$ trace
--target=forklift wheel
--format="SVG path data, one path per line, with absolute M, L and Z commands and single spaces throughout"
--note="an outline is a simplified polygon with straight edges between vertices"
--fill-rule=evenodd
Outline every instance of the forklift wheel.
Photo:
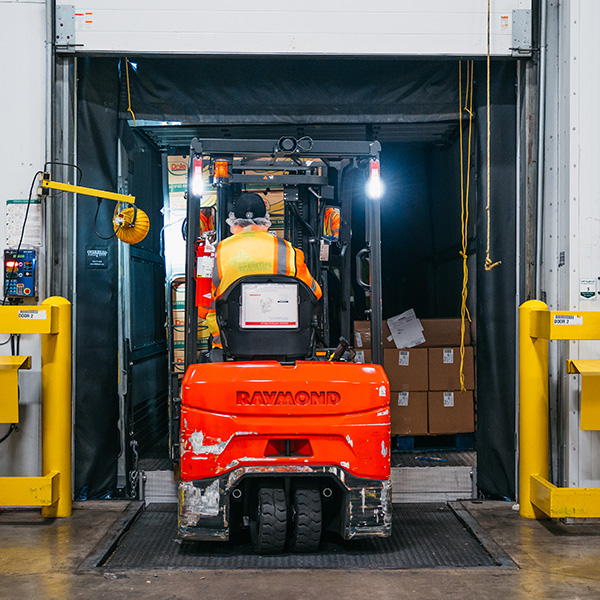
M 290 545 L 291 552 L 313 552 L 317 550 L 320 543 L 322 528 L 322 508 L 320 491 L 317 489 L 310 489 L 299 487 L 294 490 L 292 514 L 292 535 Z
M 274 554 L 282 552 L 285 544 L 287 527 L 287 510 L 285 492 L 282 487 L 261 487 L 258 492 L 258 503 L 256 519 L 250 522 L 250 531 L 252 542 L 255 552 L 262 554 Z

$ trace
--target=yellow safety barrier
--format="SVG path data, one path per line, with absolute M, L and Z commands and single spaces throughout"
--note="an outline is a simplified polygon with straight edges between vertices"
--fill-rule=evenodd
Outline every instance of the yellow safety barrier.
M 71 305 L 65 298 L 52 297 L 45 300 L 38 306 L 0 306 L 0 333 L 17 334 L 41 334 L 42 439 L 42 477 L 0 477 L 0 506 L 42 506 L 42 517 L 69 517 L 72 511 L 71 456 L 71 432 L 72 426 L 71 403 Z
M 532 299 L 520 306 L 519 313 L 519 395 L 520 400 L 519 429 L 519 499 L 521 516 L 528 518 L 600 518 L 600 488 L 558 488 L 548 481 L 549 461 L 548 348 L 549 340 L 591 340 L 600 339 L 600 312 L 550 311 L 545 303 Z M 597 377 L 600 373 L 600 361 L 568 361 L 567 372 L 583 375 L 581 404 L 586 409 L 582 415 L 584 428 L 600 429 L 596 405 L 600 401 L 590 396 L 597 388 Z

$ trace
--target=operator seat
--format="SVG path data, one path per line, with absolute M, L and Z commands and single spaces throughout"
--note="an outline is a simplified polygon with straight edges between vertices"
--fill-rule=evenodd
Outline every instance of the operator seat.
M 216 316 L 222 342 L 224 354 L 236 360 L 277 360 L 281 362 L 291 362 L 311 357 L 314 350 L 317 300 L 308 286 L 303 282 L 291 276 L 275 275 L 252 275 L 243 277 L 230 286 L 216 301 Z

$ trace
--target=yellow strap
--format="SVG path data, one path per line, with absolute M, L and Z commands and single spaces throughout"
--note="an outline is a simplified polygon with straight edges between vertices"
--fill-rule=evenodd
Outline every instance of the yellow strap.
M 136 120 L 135 115 L 132 109 L 131 104 L 130 86 L 129 77 L 129 61 L 127 57 L 126 58 L 126 79 L 127 87 L 128 103 L 128 107 L 127 112 L 130 112 L 133 118 L 133 122 L 134 128 L 136 125 Z
M 491 223 L 490 200 L 491 195 L 490 174 L 491 171 L 490 166 L 491 161 L 490 156 L 491 125 L 490 112 L 490 46 L 491 30 L 490 26 L 491 10 L 491 0 L 488 0 L 487 17 L 487 202 L 486 206 L 487 220 L 487 239 L 485 265 L 485 270 L 488 271 L 501 264 L 501 261 L 492 262 L 490 255 L 490 239 Z
M 468 286 L 468 270 L 467 257 L 468 234 L 471 155 L 472 129 L 473 112 L 472 108 L 473 98 L 473 61 L 467 61 L 465 101 L 463 108 L 462 97 L 462 61 L 459 60 L 459 126 L 461 182 L 461 223 L 462 245 L 460 254 L 463 260 L 463 279 L 461 309 L 460 379 L 461 391 L 465 391 L 464 378 L 464 366 L 466 319 L 471 320 L 467 306 Z M 469 114 L 467 171 L 465 176 L 464 170 L 463 147 L 462 116 L 463 110 Z

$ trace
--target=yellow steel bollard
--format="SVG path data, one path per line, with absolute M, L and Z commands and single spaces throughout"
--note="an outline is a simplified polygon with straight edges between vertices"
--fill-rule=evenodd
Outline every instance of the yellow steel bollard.
M 59 500 L 52 505 L 42 507 L 42 517 L 69 517 L 72 512 L 71 449 L 72 412 L 71 393 L 71 305 L 66 299 L 59 297 L 50 297 L 41 303 L 41 307 L 47 307 L 57 313 L 58 326 L 55 334 L 41 334 L 41 353 L 42 359 L 41 372 L 42 394 L 42 474 L 54 472 L 59 472 Z
M 536 474 L 548 480 L 549 437 L 548 430 L 549 421 L 548 412 L 548 339 L 530 337 L 532 316 L 534 311 L 548 311 L 547 305 L 541 301 L 531 300 L 522 304 L 519 310 L 519 492 L 520 516 L 530 518 L 548 518 L 545 514 L 532 504 L 530 494 L 531 486 L 530 477 Z

